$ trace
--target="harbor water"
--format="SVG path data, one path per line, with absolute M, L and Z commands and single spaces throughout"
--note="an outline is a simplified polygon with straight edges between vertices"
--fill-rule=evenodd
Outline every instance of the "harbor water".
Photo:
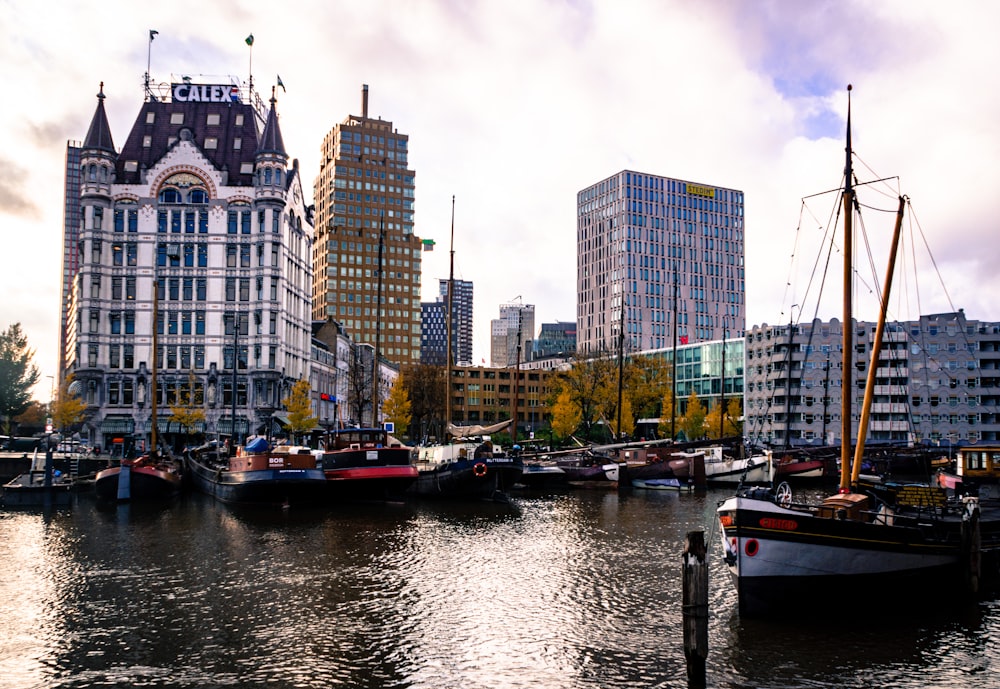
M 933 591 L 913 602 L 912 613 L 878 617 L 879 602 L 892 591 L 860 591 L 857 608 L 819 619 L 793 609 L 770 621 L 741 619 L 721 558 L 712 512 L 727 490 L 690 495 L 655 491 L 579 490 L 554 494 L 517 493 L 511 503 L 401 503 L 349 505 L 313 510 L 239 510 L 198 495 L 184 495 L 167 505 L 100 507 L 91 495 L 79 494 L 68 512 L 0 511 L 0 601 L 0 688 L 64 687 L 267 687 L 271 689 L 329 687 L 491 688 L 542 687 L 549 689 L 687 687 L 681 620 L 681 556 L 687 532 L 702 529 L 710 546 L 710 618 L 707 675 L 709 687 L 1000 687 L 1000 605 L 993 600 L 940 610 Z

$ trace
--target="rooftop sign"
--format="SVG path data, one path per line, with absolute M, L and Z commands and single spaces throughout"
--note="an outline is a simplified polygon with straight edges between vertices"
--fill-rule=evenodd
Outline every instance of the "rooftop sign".
M 172 99 L 176 102 L 208 102 L 217 103 L 240 102 L 240 91 L 238 86 L 228 85 L 216 85 L 181 83 L 173 83 L 171 87 Z

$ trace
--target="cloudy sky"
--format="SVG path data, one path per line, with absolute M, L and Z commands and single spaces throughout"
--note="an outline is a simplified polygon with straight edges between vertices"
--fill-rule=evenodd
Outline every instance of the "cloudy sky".
M 252 65 L 246 35 L 253 33 L 252 72 L 258 90 L 267 93 L 279 74 L 288 92 L 277 91 L 284 142 L 311 189 L 323 136 L 347 115 L 360 113 L 361 84 L 370 85 L 370 111 L 411 136 L 410 165 L 417 172 L 416 234 L 438 241 L 424 263 L 423 297 L 430 300 L 447 272 L 451 197 L 455 195 L 455 275 L 475 284 L 475 359 L 488 358 L 489 322 L 503 301 L 536 305 L 536 323 L 575 320 L 575 195 L 579 190 L 620 170 L 629 169 L 743 190 L 746 203 L 747 325 L 787 322 L 806 291 L 792 272 L 812 263 L 803 246 L 820 235 L 832 205 L 824 201 L 803 211 L 801 198 L 838 186 L 843 167 L 847 83 L 851 83 L 855 150 L 876 176 L 889 176 L 912 199 L 921 235 L 931 247 L 947 291 L 932 287 L 919 304 L 924 313 L 963 307 L 971 318 L 1000 321 L 996 193 L 1000 186 L 1000 97 L 995 69 L 1000 65 L 1000 2 L 730 0 L 405 0 L 236 1 L 145 3 L 111 1 L 52 5 L 31 0 L 0 0 L 0 72 L 7 93 L 0 111 L 0 226 L 5 247 L 0 253 L 0 328 L 19 321 L 28 335 L 44 379 L 35 394 L 45 400 L 55 367 L 59 300 L 65 144 L 84 137 L 102 80 L 114 139 L 121 147 L 140 107 L 150 28 L 159 32 L 151 48 L 153 82 L 168 82 L 182 75 L 246 78 Z M 832 307 L 818 313 L 823 319 L 840 316 Z

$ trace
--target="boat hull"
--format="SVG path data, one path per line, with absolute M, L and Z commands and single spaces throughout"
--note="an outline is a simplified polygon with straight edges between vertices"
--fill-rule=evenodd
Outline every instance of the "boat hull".
M 918 587 L 950 573 L 958 574 L 961 551 L 960 520 L 948 523 L 928 524 L 901 517 L 871 521 L 818 516 L 816 512 L 782 507 L 767 499 L 737 495 L 724 501 L 717 510 L 724 557 L 738 593 L 740 614 L 748 616 L 779 614 L 797 605 L 823 605 L 834 611 L 837 605 L 879 584 L 887 585 L 894 595 L 905 585 Z
M 106 468 L 96 474 L 94 484 L 97 498 L 104 501 L 135 500 L 154 500 L 167 499 L 178 494 L 182 486 L 181 471 L 154 466 L 129 466 L 129 495 L 119 496 L 119 490 L 122 467 Z
M 523 468 L 520 462 L 512 458 L 486 457 L 488 458 L 463 459 L 424 468 L 418 465 L 418 476 L 407 492 L 415 496 L 429 498 L 456 498 L 497 500 L 504 501 L 508 499 L 508 492 L 520 479 L 523 473 Z
M 417 469 L 410 463 L 410 448 L 404 446 L 388 447 L 380 445 L 372 447 L 344 448 L 326 452 L 321 455 L 319 462 L 327 480 L 327 496 L 334 500 L 379 500 L 400 498 L 417 479 L 418 475 Z
M 632 479 L 631 485 L 636 488 L 652 490 L 679 492 L 692 492 L 696 486 L 686 481 L 681 481 L 675 478 L 653 478 L 651 479 Z
M 244 471 L 232 471 L 201 462 L 196 458 L 189 458 L 188 469 L 193 484 L 198 490 L 226 503 L 264 506 L 318 503 L 325 497 L 328 480 L 321 469 L 283 468 L 269 468 Z
M 72 480 L 57 478 L 47 487 L 44 483 L 44 473 L 38 472 L 30 472 L 19 475 L 4 485 L 0 501 L 5 508 L 58 507 L 66 507 L 71 504 L 72 496 Z
M 762 484 L 770 481 L 767 460 L 763 457 L 752 457 L 744 459 L 724 459 L 717 461 L 705 461 L 705 479 L 709 484 L 720 485 L 736 485 L 740 483 L 749 484 Z

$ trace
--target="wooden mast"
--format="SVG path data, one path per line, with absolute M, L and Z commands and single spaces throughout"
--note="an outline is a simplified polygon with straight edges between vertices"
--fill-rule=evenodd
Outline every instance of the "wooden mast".
M 900 196 L 892 241 L 888 266 L 880 304 L 880 309 L 867 377 L 865 391 L 858 432 L 858 441 L 855 451 L 851 473 L 851 485 L 856 485 L 860 475 L 860 471 L 873 396 L 878 363 L 887 315 L 888 303 L 893 278 L 905 204 L 905 197 Z
M 455 199 L 453 194 L 452 201 L 451 226 L 450 237 L 450 265 L 447 292 L 446 317 L 446 351 L 445 374 L 445 420 L 444 437 L 448 437 L 448 428 L 451 423 L 451 397 L 450 393 L 452 361 L 452 319 L 453 297 L 454 263 L 454 221 Z
M 853 185 L 850 97 L 852 86 L 848 84 L 848 110 L 846 134 L 846 148 L 845 181 L 843 195 L 844 233 L 842 349 L 841 430 L 841 471 L 840 492 L 844 493 L 849 492 L 851 449 L 851 437 L 853 345 L 853 310 L 852 297 L 853 253 L 853 238 L 852 215 L 855 199 Z

